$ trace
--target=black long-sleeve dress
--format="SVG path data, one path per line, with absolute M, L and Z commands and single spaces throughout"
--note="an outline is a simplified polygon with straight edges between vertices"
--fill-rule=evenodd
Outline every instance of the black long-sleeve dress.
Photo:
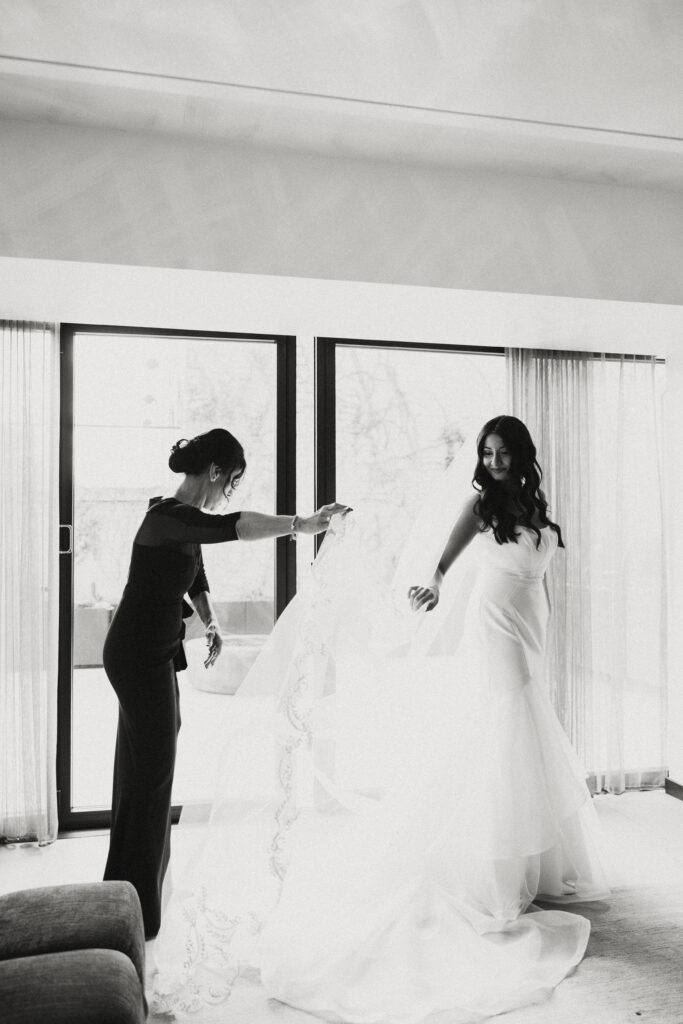
M 114 771 L 110 845 L 104 878 L 130 880 L 140 896 L 147 939 L 158 933 L 161 913 L 161 889 L 170 854 L 171 794 L 180 718 L 176 672 L 187 667 L 182 644 L 185 630 L 183 619 L 193 612 L 183 595 L 194 596 L 209 589 L 199 545 L 237 540 L 236 523 L 240 514 L 212 515 L 172 498 L 154 498 L 134 540 L 128 580 L 105 641 L 102 663 L 120 702 Z

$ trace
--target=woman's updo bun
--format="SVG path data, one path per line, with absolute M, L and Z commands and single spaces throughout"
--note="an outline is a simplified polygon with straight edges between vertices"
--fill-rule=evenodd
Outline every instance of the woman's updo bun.
M 172 446 L 168 464 L 172 472 L 193 475 L 199 475 L 213 462 L 223 470 L 231 472 L 238 470 L 243 473 L 246 468 L 246 462 L 243 447 L 229 431 L 221 428 L 216 428 L 189 440 L 184 438 L 179 440 Z
M 204 467 L 203 454 L 197 449 L 201 446 L 196 445 L 196 438 L 191 441 L 183 438 L 178 441 L 172 446 L 171 453 L 169 460 L 169 466 L 172 471 L 177 473 L 196 474 L 201 472 Z

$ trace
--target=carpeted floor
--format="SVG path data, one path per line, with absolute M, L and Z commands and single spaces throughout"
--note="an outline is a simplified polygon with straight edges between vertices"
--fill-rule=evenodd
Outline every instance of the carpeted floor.
M 493 1018 L 496 1024 L 678 1024 L 683 1024 L 683 803 L 658 791 L 596 798 L 595 807 L 601 820 L 613 891 L 608 901 L 578 905 L 575 911 L 591 919 L 592 931 L 586 956 L 575 972 L 552 993 L 548 1001 Z M 106 855 L 107 835 L 92 835 L 65 839 L 43 849 L 0 847 L 0 893 L 29 886 L 99 879 Z M 236 992 L 230 1006 L 226 1006 L 222 1024 L 317 1024 L 316 1018 L 263 998 L 250 987 Z M 191 851 L 183 849 L 180 832 L 174 836 L 174 855 L 180 862 Z M 148 943 L 151 968 L 154 943 Z M 199 1015 L 194 1024 L 203 1024 Z
M 498 1018 L 502 1024 L 623 1024 L 641 1021 L 651 1024 L 683 1024 L 683 885 L 664 885 L 660 883 L 637 888 L 612 891 L 609 901 L 583 905 L 575 910 L 591 920 L 591 936 L 586 956 L 575 972 L 558 987 L 546 1004 L 512 1012 Z

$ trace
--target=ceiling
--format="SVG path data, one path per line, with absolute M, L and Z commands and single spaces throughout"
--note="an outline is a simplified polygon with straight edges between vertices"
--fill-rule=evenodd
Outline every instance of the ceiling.
M 0 118 L 191 136 L 235 144 L 304 150 L 319 153 L 613 183 L 629 186 L 683 190 L 683 3 L 673 0 L 471 0 L 215 0 L 109 0 L 105 5 L 86 0 L 0 0 Z

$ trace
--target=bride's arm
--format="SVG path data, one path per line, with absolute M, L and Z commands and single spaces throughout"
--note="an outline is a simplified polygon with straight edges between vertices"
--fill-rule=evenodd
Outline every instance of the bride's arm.
M 454 562 L 461 554 L 480 530 L 480 520 L 473 511 L 480 495 L 475 494 L 466 502 L 457 518 L 440 559 L 436 570 L 429 584 L 425 587 L 414 586 L 409 589 L 408 595 L 412 609 L 417 611 L 423 609 L 429 611 L 438 604 L 441 585 L 446 574 Z

